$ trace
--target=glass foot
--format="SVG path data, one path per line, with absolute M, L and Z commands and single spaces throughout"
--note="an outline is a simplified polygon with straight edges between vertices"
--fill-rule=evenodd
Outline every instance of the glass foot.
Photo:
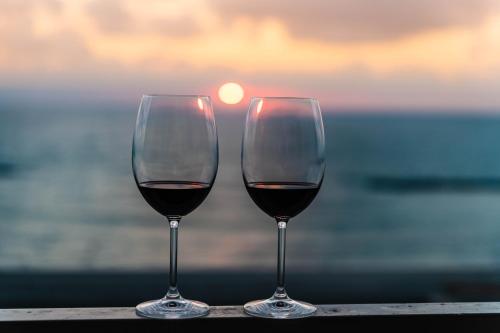
M 265 318 L 288 319 L 308 317 L 314 314 L 317 309 L 311 304 L 304 302 L 293 300 L 287 297 L 285 298 L 277 298 L 273 297 L 268 299 L 249 302 L 244 305 L 244 310 L 248 315 Z
M 172 299 L 163 298 L 158 300 L 148 301 L 140 304 L 136 306 L 136 314 L 143 317 L 159 319 L 183 319 L 200 317 L 205 316 L 209 313 L 209 306 L 203 302 L 188 300 L 182 298 Z

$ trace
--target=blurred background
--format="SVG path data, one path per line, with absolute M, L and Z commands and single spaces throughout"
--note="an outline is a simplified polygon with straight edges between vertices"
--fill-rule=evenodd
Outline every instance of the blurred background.
M 252 299 L 270 296 L 274 289 L 276 250 L 276 225 L 254 205 L 245 190 L 240 172 L 240 145 L 246 109 L 250 96 L 308 96 L 320 99 L 326 131 L 327 167 L 322 189 L 313 204 L 290 223 L 287 247 L 288 290 L 291 296 L 316 303 L 334 303 L 498 300 L 500 296 L 500 31 L 500 2 L 492 0 L 391 0 L 275 1 L 254 0 L 124 1 L 0 0 L 0 307 L 127 306 L 164 295 L 168 281 L 168 225 L 141 197 L 133 180 L 130 157 L 132 134 L 142 93 L 209 94 L 213 99 L 220 142 L 220 164 L 216 183 L 207 200 L 180 224 L 180 288 L 184 295 L 213 304 L 239 304 Z M 219 89 L 225 82 L 236 82 L 243 88 L 244 98 L 236 102 L 219 95 Z

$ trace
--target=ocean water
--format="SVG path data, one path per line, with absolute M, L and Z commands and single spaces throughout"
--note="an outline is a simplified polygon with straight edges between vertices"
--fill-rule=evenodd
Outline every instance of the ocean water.
M 338 270 L 475 269 L 499 267 L 500 260 L 500 117 L 475 115 L 354 113 L 334 113 L 324 110 L 327 150 L 327 167 L 323 186 L 313 205 L 289 223 L 287 250 L 287 267 L 296 270 L 334 271 Z M 136 114 L 136 105 L 98 105 L 84 106 L 68 102 L 66 107 L 29 106 L 17 107 L 5 104 L 0 109 L 0 270 L 23 270 L 162 269 L 168 266 L 168 226 L 164 219 L 151 209 L 141 197 L 133 181 L 130 158 L 131 140 Z M 185 270 L 219 269 L 236 270 L 271 270 L 276 264 L 276 225 L 252 203 L 242 183 L 240 167 L 240 144 L 245 111 L 216 112 L 220 146 L 220 165 L 216 183 L 207 200 L 180 224 L 180 267 Z

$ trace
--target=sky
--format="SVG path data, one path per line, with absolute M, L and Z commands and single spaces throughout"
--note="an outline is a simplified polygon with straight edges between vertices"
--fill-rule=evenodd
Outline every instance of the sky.
M 229 81 L 238 82 L 245 90 L 244 104 L 250 96 L 305 96 L 318 98 L 321 104 L 333 109 L 412 109 L 487 110 L 500 111 L 500 0 L 304 0 L 275 1 L 265 0 L 186 0 L 182 1 L 88 0 L 0 0 L 0 91 L 21 90 L 97 93 L 127 99 L 146 93 L 209 94 L 216 97 L 218 86 Z

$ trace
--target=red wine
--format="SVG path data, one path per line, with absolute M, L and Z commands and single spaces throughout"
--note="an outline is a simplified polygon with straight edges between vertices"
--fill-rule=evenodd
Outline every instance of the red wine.
M 138 184 L 138 188 L 145 199 L 151 207 L 164 216 L 185 216 L 191 212 L 200 205 L 209 193 L 211 188 L 210 184 L 195 182 L 169 181 L 150 181 Z
M 312 183 L 294 182 L 258 182 L 256 183 L 250 183 L 246 184 L 247 191 L 259 208 L 272 217 L 294 217 L 302 211 L 312 202 L 319 190 L 320 186 Z

